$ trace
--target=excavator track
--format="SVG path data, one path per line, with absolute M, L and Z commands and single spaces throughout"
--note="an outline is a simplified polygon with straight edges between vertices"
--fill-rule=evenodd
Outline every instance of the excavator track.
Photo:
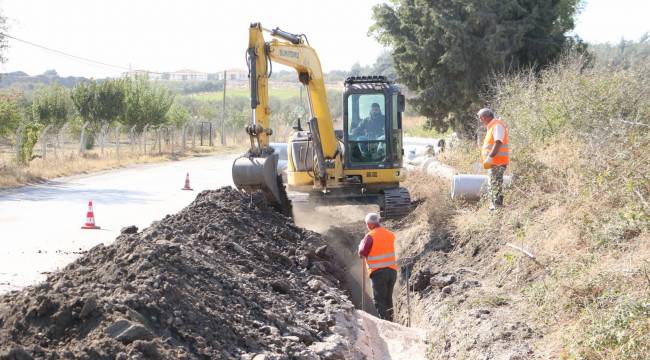
M 412 210 L 410 194 L 406 188 L 400 187 L 401 188 L 386 189 L 383 193 L 384 195 L 383 204 L 380 208 L 381 212 L 380 216 L 384 218 L 399 218 L 405 216 Z

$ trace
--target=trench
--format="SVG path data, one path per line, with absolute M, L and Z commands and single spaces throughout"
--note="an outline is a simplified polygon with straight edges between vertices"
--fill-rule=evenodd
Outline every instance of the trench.
M 357 310 L 350 318 L 347 326 L 348 332 L 339 335 L 354 341 L 354 352 L 361 358 L 377 360 L 406 360 L 426 358 L 428 345 L 426 330 L 418 328 L 404 326 L 404 321 L 390 322 L 379 319 L 372 300 L 372 293 L 370 280 L 363 270 L 363 264 L 357 253 L 359 243 L 367 231 L 363 218 L 369 212 L 378 212 L 378 207 L 370 205 L 353 205 L 322 207 L 303 209 L 294 205 L 294 218 L 296 225 L 320 233 L 326 241 L 332 260 L 337 271 L 333 274 L 340 282 L 339 286 L 347 295 Z M 401 282 L 398 275 L 398 282 L 394 290 L 395 315 L 396 320 L 400 317 L 398 304 L 403 293 L 399 290 Z M 365 281 L 365 293 L 361 290 Z
M 294 217 L 296 225 L 320 233 L 326 241 L 334 256 L 334 262 L 337 269 L 335 276 L 339 279 L 342 290 L 346 292 L 356 309 L 364 311 L 374 316 L 378 316 L 373 304 L 370 281 L 364 270 L 362 262 L 357 253 L 359 243 L 367 231 L 363 219 L 368 212 L 378 212 L 377 206 L 367 205 L 361 206 L 355 205 L 311 207 L 304 205 L 294 206 Z M 364 291 L 363 281 L 365 284 L 365 293 Z

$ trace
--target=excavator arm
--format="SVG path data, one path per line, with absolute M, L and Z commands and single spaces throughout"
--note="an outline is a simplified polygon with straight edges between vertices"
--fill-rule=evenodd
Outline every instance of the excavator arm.
M 311 116 L 309 123 L 313 140 L 319 179 L 323 185 L 327 176 L 326 163 L 340 156 L 338 145 L 329 108 L 322 70 L 319 59 L 314 49 L 309 46 L 304 36 L 287 33 L 277 28 L 273 30 L 265 30 L 258 22 L 249 28 L 249 46 L 247 50 L 251 95 L 252 121 L 245 129 L 250 139 L 250 149 L 245 155 L 236 160 L 233 166 L 233 181 L 238 188 L 248 191 L 262 190 L 271 202 L 281 208 L 286 208 L 288 200 L 282 184 L 275 181 L 278 177 L 276 168 L 277 158 L 269 144 L 269 138 L 273 133 L 270 124 L 271 109 L 269 107 L 268 80 L 272 70 L 272 63 L 276 62 L 293 68 L 297 71 L 299 80 L 306 87 L 309 101 Z M 269 31 L 274 38 L 268 42 L 264 40 L 263 31 Z
M 321 64 L 315 50 L 308 45 L 304 37 L 288 33 L 278 29 L 270 30 L 270 34 L 283 40 L 275 38 L 268 42 L 264 42 L 263 29 L 259 23 L 250 27 L 248 56 L 251 72 L 251 105 L 255 113 L 255 120 L 261 127 L 268 128 L 271 111 L 268 106 L 268 79 L 272 62 L 279 63 L 295 69 L 302 84 L 306 86 L 312 118 L 315 118 L 318 126 L 318 134 L 324 159 L 333 159 L 337 154 L 338 147 L 328 102 Z M 260 143 L 268 147 L 268 137 L 266 133 L 260 139 Z

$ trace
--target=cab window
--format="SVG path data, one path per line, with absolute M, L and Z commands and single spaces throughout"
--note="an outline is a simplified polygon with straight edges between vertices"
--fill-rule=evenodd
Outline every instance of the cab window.
M 385 99 L 383 94 L 350 94 L 347 100 L 347 123 L 346 125 L 348 141 L 346 150 L 349 155 L 349 161 L 356 165 L 383 163 L 386 159 L 386 126 Z

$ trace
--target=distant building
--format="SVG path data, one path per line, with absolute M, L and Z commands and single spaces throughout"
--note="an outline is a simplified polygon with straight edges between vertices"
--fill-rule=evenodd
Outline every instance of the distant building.
M 227 81 L 238 82 L 244 82 L 248 81 L 248 72 L 247 70 L 235 69 L 228 69 L 230 70 L 226 70 Z M 219 71 L 221 72 L 217 72 L 216 76 L 217 80 L 223 80 L 224 76 L 224 71 Z
M 199 82 L 208 80 L 208 74 L 206 73 L 196 71 L 187 69 L 171 72 L 153 72 L 146 70 L 131 70 L 122 74 L 123 77 L 128 77 L 132 78 L 139 77 L 146 77 L 151 80 L 179 81 L 180 82 L 186 81 L 189 82 Z
M 150 80 L 161 80 L 163 76 L 163 74 L 162 73 L 147 71 L 149 70 L 141 70 L 137 69 L 139 70 L 131 70 L 127 72 L 122 73 L 122 76 L 125 77 L 133 78 L 140 77 L 146 77 Z
M 168 80 L 173 81 L 208 81 L 208 74 L 206 73 L 196 71 L 187 69 L 181 70 L 167 74 L 169 75 Z M 167 76 L 163 76 L 163 78 L 165 77 Z

